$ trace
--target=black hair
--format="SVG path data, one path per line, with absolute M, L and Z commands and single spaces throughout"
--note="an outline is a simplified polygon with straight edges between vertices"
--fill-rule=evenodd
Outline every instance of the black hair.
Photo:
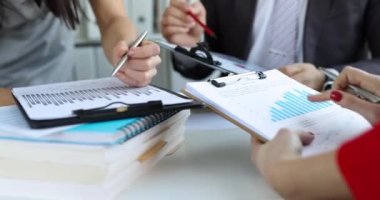
M 71 29 L 75 29 L 79 23 L 80 15 L 82 11 L 81 7 L 80 6 L 79 0 L 25 0 L 36 4 L 40 7 L 44 4 L 45 4 L 49 11 L 53 13 L 56 17 L 60 18 L 65 23 L 67 27 Z M 0 29 L 1 27 L 1 23 L 6 17 L 4 14 L 4 9 L 7 7 L 6 2 L 7 0 L 0 0 Z M 13 0 L 8 0 L 8 1 L 12 1 Z

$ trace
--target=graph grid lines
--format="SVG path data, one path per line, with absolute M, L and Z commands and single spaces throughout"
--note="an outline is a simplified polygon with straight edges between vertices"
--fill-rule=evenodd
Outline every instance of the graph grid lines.
M 329 107 L 333 105 L 331 102 L 310 102 L 306 97 L 310 95 L 308 92 L 299 90 L 294 90 L 287 92 L 283 95 L 283 99 L 279 101 L 275 102 L 275 106 L 271 107 L 271 119 L 273 122 L 277 122 L 303 115 L 309 113 Z

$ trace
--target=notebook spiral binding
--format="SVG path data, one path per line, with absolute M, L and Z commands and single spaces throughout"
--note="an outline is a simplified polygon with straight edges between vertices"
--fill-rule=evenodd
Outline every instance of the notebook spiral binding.
M 155 114 L 149 115 L 138 120 L 132 124 L 129 124 L 125 126 L 120 128 L 120 129 L 125 135 L 125 137 L 118 142 L 122 143 L 145 131 L 146 130 L 164 121 L 179 112 L 180 111 L 170 111 L 168 112 L 157 113 Z

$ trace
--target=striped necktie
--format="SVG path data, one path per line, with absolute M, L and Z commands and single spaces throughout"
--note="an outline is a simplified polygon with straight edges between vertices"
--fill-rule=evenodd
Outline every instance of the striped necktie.
M 268 53 L 264 63 L 264 67 L 273 68 L 278 68 L 286 65 L 295 63 L 296 59 L 296 46 L 298 30 L 298 26 L 300 11 L 300 0 L 275 0 L 275 3 L 271 18 L 271 21 L 269 29 L 269 43 L 270 45 Z

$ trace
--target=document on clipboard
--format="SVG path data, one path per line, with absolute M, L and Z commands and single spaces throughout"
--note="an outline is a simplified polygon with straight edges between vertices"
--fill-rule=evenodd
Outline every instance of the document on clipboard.
M 13 88 L 12 93 L 16 101 L 32 128 L 41 128 L 94 121 L 99 121 L 129 117 L 134 117 L 143 116 L 154 113 L 200 107 L 202 105 L 182 95 L 151 85 L 141 88 L 128 88 L 124 83 L 113 77 L 106 78 L 69 82 L 27 87 Z
M 184 91 L 186 95 L 199 101 L 203 102 L 214 111 L 237 125 L 248 132 L 265 141 L 270 140 L 274 137 L 281 128 L 286 128 L 311 132 L 315 134 L 315 139 L 311 145 L 305 148 L 304 155 L 310 155 L 334 149 L 342 143 L 347 140 L 358 135 L 371 127 L 368 121 L 359 114 L 347 109 L 341 107 L 331 101 L 314 103 L 307 100 L 307 96 L 318 93 L 318 92 L 299 83 L 283 74 L 277 70 L 271 70 L 264 72 L 254 72 L 215 79 L 208 82 L 198 82 L 188 83 Z
M 186 48 L 162 41 L 155 41 L 160 47 L 169 51 L 175 56 L 179 59 L 184 61 L 190 64 L 195 63 L 205 67 L 208 67 L 220 71 L 224 73 L 238 74 L 245 73 L 252 71 L 261 71 L 265 69 L 261 67 L 256 65 L 250 65 L 246 64 L 246 62 L 234 57 L 213 52 L 208 51 L 208 49 L 201 43 L 198 44 L 198 46 L 191 48 Z

